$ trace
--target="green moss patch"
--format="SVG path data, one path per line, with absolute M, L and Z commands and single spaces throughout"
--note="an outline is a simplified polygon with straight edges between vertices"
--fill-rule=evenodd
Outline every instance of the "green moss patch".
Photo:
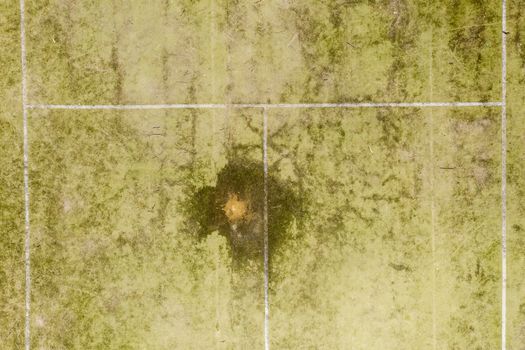
M 263 163 L 241 158 L 231 160 L 218 172 L 216 186 L 206 186 L 197 190 L 184 205 L 184 211 L 188 218 L 188 225 L 198 224 L 194 231 L 199 238 L 203 238 L 216 231 L 228 239 L 231 249 L 232 257 L 236 262 L 248 258 L 253 259 L 262 254 L 264 239 L 264 176 Z M 301 219 L 305 200 L 299 196 L 292 182 L 283 181 L 268 175 L 268 216 L 269 246 L 270 251 L 277 249 L 283 240 L 287 240 L 286 229 L 294 219 Z M 235 221 L 229 218 L 225 207 L 232 196 L 236 196 L 238 200 L 247 204 L 247 214 Z

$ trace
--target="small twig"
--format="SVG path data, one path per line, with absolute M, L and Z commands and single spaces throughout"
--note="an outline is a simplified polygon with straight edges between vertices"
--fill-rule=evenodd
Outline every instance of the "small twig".
M 298 33 L 295 33 L 291 40 L 288 42 L 287 47 L 289 47 L 297 37 L 298 35 Z

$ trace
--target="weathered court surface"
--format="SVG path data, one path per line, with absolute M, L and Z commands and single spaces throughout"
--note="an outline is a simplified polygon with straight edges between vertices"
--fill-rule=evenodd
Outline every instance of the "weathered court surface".
M 0 349 L 462 349 L 525 349 L 525 47 L 525 0 L 461 0 L 305 1 L 165 0 L 161 1 L 7 0 L 0 3 L 0 150 Z

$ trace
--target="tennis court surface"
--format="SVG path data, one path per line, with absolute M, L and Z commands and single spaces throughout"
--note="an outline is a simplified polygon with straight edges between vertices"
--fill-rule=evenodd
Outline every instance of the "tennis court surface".
M 199 1 L 45 0 L 6 0 L 0 4 L 0 149 L 0 349 L 378 349 L 522 349 L 525 343 L 525 102 L 524 2 L 520 0 L 373 1 L 213 0 Z

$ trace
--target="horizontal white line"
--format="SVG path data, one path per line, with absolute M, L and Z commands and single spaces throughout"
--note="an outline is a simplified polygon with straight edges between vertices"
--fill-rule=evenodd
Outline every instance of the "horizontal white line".
M 303 103 L 253 104 L 140 104 L 118 105 L 78 105 L 56 104 L 41 104 L 27 105 L 27 108 L 34 109 L 52 109 L 75 110 L 137 110 L 160 109 L 217 109 L 240 108 L 263 108 L 267 109 L 290 108 L 374 108 L 397 107 L 410 107 L 414 108 L 437 107 L 494 107 L 503 106 L 502 102 L 424 102 L 402 103 L 390 103 L 386 102 L 384 103 Z

